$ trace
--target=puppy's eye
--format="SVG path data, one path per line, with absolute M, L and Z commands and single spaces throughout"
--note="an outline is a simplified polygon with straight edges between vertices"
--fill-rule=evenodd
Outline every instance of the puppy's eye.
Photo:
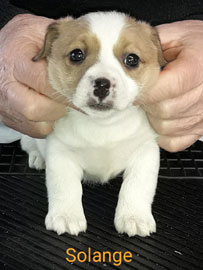
M 126 56 L 125 57 L 123 61 L 126 66 L 132 68 L 137 67 L 139 63 L 139 58 L 136 54 L 132 53 L 131 53 Z
M 81 63 L 85 58 L 86 57 L 84 52 L 80 49 L 77 48 L 75 49 L 74 50 L 70 52 L 69 57 L 70 61 L 74 63 Z

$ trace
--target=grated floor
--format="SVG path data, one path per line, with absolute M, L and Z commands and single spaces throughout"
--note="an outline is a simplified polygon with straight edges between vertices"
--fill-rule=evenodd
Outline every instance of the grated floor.
M 203 143 L 198 142 L 185 151 L 173 154 L 163 151 L 161 153 L 161 165 L 157 192 L 153 206 L 153 211 L 157 224 L 157 233 L 147 238 L 137 237 L 130 238 L 125 235 L 119 235 L 115 230 L 113 224 L 114 213 L 122 177 L 113 180 L 107 185 L 83 185 L 84 189 L 83 202 L 88 223 L 87 233 L 82 233 L 77 237 L 66 235 L 58 236 L 53 232 L 45 231 L 44 220 L 47 210 L 47 204 L 44 171 L 38 172 L 28 168 L 26 154 L 21 150 L 18 142 L 11 144 L 0 145 L 0 269 L 26 270 L 75 269 L 117 269 L 113 262 L 96 263 L 91 261 L 82 263 L 77 261 L 70 263 L 66 261 L 66 249 L 73 248 L 77 251 L 87 251 L 89 247 L 93 251 L 123 251 L 130 251 L 134 255 L 131 263 L 124 262 L 117 268 L 121 269 L 156 270 L 203 270 Z

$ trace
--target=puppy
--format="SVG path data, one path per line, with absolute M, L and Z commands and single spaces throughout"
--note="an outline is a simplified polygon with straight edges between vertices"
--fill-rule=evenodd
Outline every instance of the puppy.
M 139 235 L 147 236 L 156 231 L 156 224 L 151 211 L 151 207 L 156 188 L 159 168 L 159 148 L 156 141 L 156 135 L 150 126 L 145 114 L 140 106 L 134 106 L 133 103 L 138 95 L 154 85 L 160 73 L 160 67 L 165 64 L 158 36 L 154 28 L 144 22 L 136 21 L 125 14 L 114 12 L 100 12 L 88 14 L 77 19 L 67 18 L 61 19 L 51 24 L 48 28 L 43 47 L 34 60 L 35 61 L 46 58 L 48 62 L 48 70 L 50 83 L 56 91 L 66 97 L 67 101 L 79 110 L 71 108 L 66 116 L 56 122 L 53 132 L 44 140 L 38 140 L 23 136 L 21 141 L 22 147 L 29 155 L 29 166 L 38 169 L 43 168 L 45 159 L 46 167 L 46 182 L 48 193 L 49 210 L 45 220 L 46 229 L 56 231 L 59 235 L 67 232 L 72 235 L 76 235 L 87 230 L 87 224 L 82 205 L 82 179 L 96 181 L 103 184 L 123 172 L 123 181 L 120 191 L 114 221 L 116 230 L 120 233 L 125 233 L 129 236 Z

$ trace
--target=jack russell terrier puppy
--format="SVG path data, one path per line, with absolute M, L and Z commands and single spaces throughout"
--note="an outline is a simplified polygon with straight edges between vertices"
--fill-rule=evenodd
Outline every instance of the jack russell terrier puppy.
M 156 231 L 156 224 L 151 211 L 152 204 L 156 189 L 160 159 L 159 148 L 156 141 L 157 136 L 151 127 L 142 108 L 133 104 L 137 96 L 154 85 L 160 73 L 160 67 L 165 64 L 158 36 L 154 28 L 146 23 L 138 21 L 124 14 L 116 12 L 98 12 L 88 14 L 77 19 L 73 19 L 69 17 L 58 20 L 48 27 L 43 48 L 33 59 L 35 61 L 46 58 L 48 62 L 48 71 L 50 84 L 56 91 L 64 96 L 74 105 L 65 116 L 56 122 L 53 132 L 44 140 L 34 139 L 24 135 L 21 140 L 22 148 L 29 153 L 29 166 L 41 170 L 46 162 L 46 182 L 48 193 L 49 210 L 45 220 L 46 229 L 56 231 L 59 235 L 67 232 L 72 235 L 76 235 L 87 230 L 87 222 L 84 214 L 82 202 L 82 179 L 105 183 L 119 174 L 123 172 L 123 181 L 120 191 L 114 221 L 116 230 L 120 233 L 125 233 L 129 236 L 139 235 L 147 236 Z

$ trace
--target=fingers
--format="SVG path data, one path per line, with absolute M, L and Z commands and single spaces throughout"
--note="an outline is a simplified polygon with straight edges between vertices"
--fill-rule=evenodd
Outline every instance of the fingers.
M 163 51 L 164 51 L 170 47 L 175 47 L 180 44 L 179 41 L 180 40 L 182 35 L 182 31 L 180 31 L 180 26 L 183 24 L 180 22 L 174 22 L 176 23 L 163 24 L 156 26 L 157 31 L 161 42 Z
M 198 116 L 183 118 L 172 120 L 164 120 L 157 118 L 152 117 L 154 116 L 149 116 L 149 119 L 151 124 L 158 134 L 168 136 L 180 136 L 194 134 L 199 134 L 199 135 L 203 134 L 203 122 L 202 117 Z
M 14 17 L 1 31 L 1 57 L 0 57 L 2 64 L 0 98 L 0 116 L 5 124 L 23 133 L 36 137 L 44 137 L 51 131 L 54 121 L 63 116 L 66 112 L 66 107 L 52 99 L 56 99 L 60 102 L 58 99 L 59 94 L 55 93 L 48 83 L 47 66 L 46 62 L 42 61 L 37 63 L 32 62 L 32 57 L 36 55 L 38 51 L 43 45 L 46 28 L 53 20 L 48 18 L 25 14 Z
M 10 84 L 9 88 L 7 91 L 7 96 L 10 105 L 11 103 L 13 107 L 10 108 L 11 114 L 19 120 L 22 116 L 26 119 L 30 121 L 41 122 L 54 121 L 62 117 L 66 112 L 66 107 L 62 104 L 58 103 L 47 97 L 43 95 L 41 95 L 35 91 L 25 86 L 18 83 Z
M 23 50 L 23 54 L 21 59 L 20 61 L 16 61 L 13 70 L 13 75 L 16 81 L 29 87 L 40 93 L 45 95 L 58 102 L 66 104 L 65 103 L 66 101 L 64 97 L 55 91 L 53 89 L 49 84 L 47 67 L 47 63 L 44 59 L 38 62 L 34 62 L 33 63 L 32 58 L 36 55 L 40 48 L 37 48 L 36 44 L 32 43 Z
M 53 20 L 48 18 L 27 14 L 22 14 L 15 17 L 9 22 L 9 26 L 4 28 L 8 28 L 9 33 L 4 33 L 2 42 L 5 46 L 4 51 L 8 58 L 12 64 L 9 65 L 10 73 L 8 76 L 12 75 L 17 81 L 39 92 L 48 96 L 52 97 L 53 91 L 50 86 L 48 82 L 47 65 L 46 61 L 41 61 L 37 63 L 33 63 L 32 59 L 38 52 L 42 48 L 47 27 Z M 10 26 L 12 23 L 13 27 Z
M 156 84 L 152 89 L 148 89 L 140 93 L 139 97 L 136 101 L 136 104 L 151 104 L 159 102 L 168 99 L 174 98 L 187 92 L 192 89 L 196 88 L 203 84 L 202 69 L 202 63 L 199 51 L 201 47 L 201 39 L 202 35 L 200 35 L 199 31 L 199 22 L 195 28 L 195 33 L 194 35 L 193 22 L 190 26 L 186 22 L 182 23 L 183 22 L 177 23 L 168 24 L 159 26 L 158 28 L 162 45 L 164 57 L 168 63 L 160 74 L 159 78 Z M 185 31 L 187 27 L 191 28 L 192 30 Z M 184 30 L 185 32 L 187 34 L 183 34 Z M 202 29 L 202 23 L 201 26 Z
M 202 21 L 194 20 L 187 20 L 183 21 L 180 21 L 172 23 L 159 25 L 156 28 L 159 34 L 163 50 L 168 49 L 166 48 L 171 47 L 172 42 L 174 47 L 177 44 L 178 40 L 182 39 L 186 32 L 188 35 L 188 32 L 194 33 L 194 29 L 196 31 L 200 31 L 202 34 Z
M 6 106 L 5 110 L 1 111 L 1 121 L 6 125 L 14 129 L 33 137 L 39 138 L 43 138 L 47 136 L 52 130 L 55 119 L 56 120 L 63 116 L 66 112 L 66 107 L 46 97 L 23 85 L 19 84 L 15 82 L 15 83 L 9 85 L 9 87 L 7 90 L 7 99 L 10 102 L 5 102 Z
M 137 100 L 137 103 L 142 104 L 151 104 L 176 97 L 187 92 L 192 89 L 197 87 L 200 85 L 199 76 L 199 72 L 197 72 L 197 66 L 194 59 L 190 60 L 190 65 L 188 65 L 188 58 L 184 58 L 179 56 L 179 58 L 167 64 L 167 65 L 164 69 L 160 74 L 159 78 L 155 86 L 151 89 L 147 89 L 147 91 L 141 92 Z M 190 74 L 190 76 L 187 75 Z M 193 78 L 193 80 L 190 79 Z
M 52 95 L 53 94 L 53 90 L 49 84 L 48 81 L 47 64 L 45 60 L 40 61 L 36 63 L 32 61 L 32 57 L 34 57 L 37 53 L 38 48 L 30 44 L 30 47 L 28 52 L 26 47 L 21 60 L 15 62 L 14 71 L 13 69 L 13 74 L 16 80 L 17 81 L 39 92 L 48 96 Z
M 147 113 L 152 126 L 160 136 L 158 139 L 159 145 L 166 150 L 173 152 L 184 150 L 196 141 L 203 133 L 203 85 L 201 53 L 202 43 L 202 21 L 182 21 L 158 26 L 157 28 L 160 38 L 164 56 L 168 63 L 161 73 L 156 85 L 153 88 L 141 93 L 135 104 L 142 104 Z
M 1 116 L 1 120 L 5 125 L 18 131 L 24 134 L 26 134 L 32 137 L 37 138 L 45 138 L 53 129 L 54 122 L 33 122 L 26 119 L 23 120 L 11 119 L 10 118 L 5 116 Z
M 146 105 L 143 106 L 145 111 L 153 116 L 158 118 L 171 120 L 174 119 L 186 117 L 191 117 L 197 115 L 203 115 L 203 105 L 202 107 L 203 99 L 203 85 L 201 85 L 195 89 L 193 89 L 182 95 L 178 97 L 162 101 L 155 104 Z
M 201 137 L 202 136 L 196 135 L 189 135 L 185 136 L 172 137 L 164 136 L 160 136 L 158 139 L 158 143 L 160 147 L 167 151 L 172 152 L 182 151 L 189 147 Z

